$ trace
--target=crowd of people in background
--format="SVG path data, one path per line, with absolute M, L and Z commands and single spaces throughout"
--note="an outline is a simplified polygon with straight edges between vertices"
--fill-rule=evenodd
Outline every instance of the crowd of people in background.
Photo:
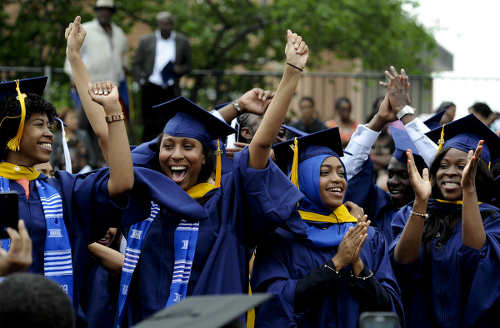
M 156 30 L 142 38 L 132 61 L 131 73 L 140 86 L 144 143 L 131 147 L 127 134 L 127 91 L 123 86 L 128 64 L 128 46 L 124 32 L 110 20 L 116 8 L 112 0 L 97 0 L 94 20 L 83 24 L 79 16 L 66 28 L 66 72 L 70 75 L 75 108 L 56 108 L 42 98 L 46 76 L 0 83 L 0 193 L 18 193 L 19 219 L 14 226 L 2 227 L 0 254 L 0 321 L 1 327 L 130 327 L 191 296 L 260 293 L 273 295 L 242 319 L 243 312 L 233 315 L 248 327 L 358 327 L 362 312 L 387 312 L 403 327 L 496 327 L 500 321 L 500 116 L 485 103 L 473 103 L 467 116 L 456 119 L 456 104 L 446 101 L 429 115 L 419 116 L 411 103 L 408 73 L 390 66 L 380 84 L 386 92 L 374 101 L 364 124 L 355 120 L 352 100 L 344 96 L 335 99 L 329 120 L 322 121 L 314 98 L 306 95 L 296 101 L 300 118 L 290 123 L 287 119 L 301 74 L 307 65 L 310 49 L 299 34 L 286 30 L 282 78 L 274 91 L 255 87 L 231 102 L 207 110 L 181 95 L 179 79 L 192 69 L 189 39 L 175 28 L 175 17 L 169 12 L 158 12 Z

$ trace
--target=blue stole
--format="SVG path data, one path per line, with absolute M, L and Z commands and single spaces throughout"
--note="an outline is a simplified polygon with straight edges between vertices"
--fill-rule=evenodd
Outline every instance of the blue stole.
M 195 253 L 198 236 L 199 226 L 199 221 L 193 222 L 181 220 L 174 233 L 174 270 L 170 287 L 169 297 L 164 307 L 168 307 L 181 301 L 186 297 L 188 285 Z M 124 316 L 124 310 L 127 299 L 129 286 L 140 256 L 145 237 L 153 221 L 157 216 L 160 211 L 160 207 L 151 200 L 151 211 L 149 217 L 145 220 L 131 226 L 128 236 L 124 264 L 121 275 L 120 290 L 116 318 L 115 327 L 119 328 Z
M 131 226 L 127 240 L 127 246 L 125 252 L 124 262 L 121 275 L 120 288 L 116 318 L 115 327 L 119 328 L 123 318 L 125 305 L 127 300 L 129 286 L 141 253 L 143 242 L 151 224 L 160 211 L 160 207 L 151 200 L 151 210 L 148 218 Z
M 73 277 L 72 252 L 68 234 L 63 217 L 63 201 L 58 191 L 48 183 L 41 179 L 35 180 L 42 206 L 46 223 L 46 237 L 44 253 L 44 273 L 45 277 L 54 281 L 59 284 L 73 302 Z M 9 180 L 0 176 L 0 191 L 10 191 Z M 2 242 L 2 248 L 8 250 L 10 246 L 10 240 L 3 239 Z

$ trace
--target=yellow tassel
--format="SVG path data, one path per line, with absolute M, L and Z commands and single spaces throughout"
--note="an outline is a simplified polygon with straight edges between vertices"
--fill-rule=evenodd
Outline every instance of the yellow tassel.
M 220 148 L 220 141 L 218 138 L 217 142 L 216 161 L 216 168 L 215 183 L 215 187 L 218 188 L 221 186 L 221 175 L 222 163 L 221 156 L 222 152 Z
M 442 127 L 440 138 L 438 141 L 438 149 L 436 154 L 438 154 L 442 149 L 445 142 L 444 138 L 444 134 L 445 124 L 443 124 Z
M 19 101 L 21 109 L 21 116 L 19 125 L 17 133 L 15 137 L 10 140 L 7 144 L 8 149 L 12 151 L 19 151 L 20 149 L 20 144 L 24 129 L 25 118 L 26 116 L 25 98 L 27 97 L 25 93 L 21 93 L 19 85 L 19 80 L 16 80 L 16 89 L 18 96 L 17 95 L 17 100 Z
M 254 328 L 255 324 L 255 308 L 251 308 L 247 313 L 247 323 L 246 327 L 249 328 Z M 256 253 L 256 249 L 253 250 L 252 256 L 249 262 L 249 279 L 250 280 L 251 276 L 253 269 L 253 265 L 255 258 Z M 251 284 L 250 286 L 250 281 L 249 282 L 249 288 L 248 295 L 252 295 Z
M 299 189 L 298 176 L 298 160 L 299 154 L 298 143 L 298 139 L 294 137 L 294 145 L 291 145 L 294 155 L 293 153 L 292 169 L 291 167 L 290 179 L 293 184 Z
M 491 171 L 491 161 L 489 161 L 488 164 L 488 170 Z

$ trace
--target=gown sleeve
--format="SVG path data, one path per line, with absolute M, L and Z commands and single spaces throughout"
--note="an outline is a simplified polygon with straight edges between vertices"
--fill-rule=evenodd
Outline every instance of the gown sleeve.
M 480 250 L 472 249 L 464 245 L 459 248 L 459 260 L 464 274 L 470 278 L 470 289 L 465 309 L 465 326 L 469 327 L 475 326 L 487 312 L 499 302 L 500 298 L 500 280 L 498 277 L 500 270 L 500 210 L 494 208 L 490 216 L 484 219 L 484 226 L 486 234 L 486 240 L 485 244 Z
M 292 215 L 297 208 L 297 204 L 303 197 L 302 193 L 294 186 L 273 161 L 269 161 L 267 167 L 263 169 L 254 169 L 248 166 L 249 154 L 248 147 L 242 151 L 235 154 L 233 165 L 234 183 L 237 191 L 242 195 L 248 211 L 244 216 L 252 235 L 258 235 L 263 232 L 270 232 L 279 226 L 300 226 L 299 222 L 291 222 L 302 220 L 298 216 Z

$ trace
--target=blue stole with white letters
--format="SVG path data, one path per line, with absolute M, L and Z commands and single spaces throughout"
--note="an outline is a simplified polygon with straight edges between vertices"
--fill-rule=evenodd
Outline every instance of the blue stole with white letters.
M 59 284 L 73 302 L 73 277 L 72 252 L 66 227 L 63 216 L 63 201 L 58 191 L 48 183 L 41 179 L 35 180 L 41 202 L 46 223 L 46 236 L 44 254 L 44 273 L 45 277 L 54 281 Z M 10 191 L 9 180 L 0 176 L 0 190 L 5 192 Z M 8 250 L 10 246 L 9 240 L 2 240 L 2 248 Z
M 120 288 L 116 318 L 115 327 L 119 328 L 123 318 L 125 305 L 127 300 L 128 291 L 131 280 L 140 256 L 145 236 L 149 229 L 151 224 L 160 211 L 160 207 L 151 200 L 151 210 L 148 218 L 131 226 L 127 240 L 127 246 L 126 248 L 124 262 L 121 275 Z
M 168 307 L 181 301 L 186 297 L 188 285 L 195 253 L 198 236 L 199 222 L 190 222 L 185 220 L 181 220 L 174 233 L 174 269 L 170 289 L 169 297 L 164 307 Z M 145 237 L 153 221 L 160 211 L 159 205 L 151 201 L 151 211 L 149 217 L 145 220 L 131 226 L 128 236 L 124 264 L 122 271 L 118 304 L 115 327 L 119 328 L 124 316 L 124 310 L 127 298 L 129 286 L 135 269 L 138 262 Z

